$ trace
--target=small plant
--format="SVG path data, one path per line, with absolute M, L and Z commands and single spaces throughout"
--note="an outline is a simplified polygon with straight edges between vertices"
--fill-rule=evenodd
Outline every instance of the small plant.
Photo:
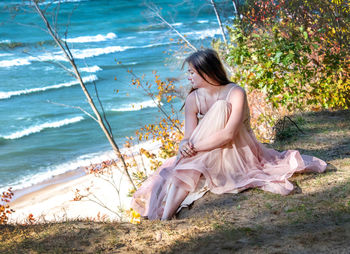
M 1 198 L 0 211 L 0 224 L 7 224 L 9 217 L 8 219 L 8 215 L 14 213 L 12 212 L 16 212 L 12 209 L 11 209 L 8 203 L 10 202 L 13 197 L 12 187 L 11 187 L 6 191 L 2 192 Z
M 138 78 L 132 71 L 128 71 L 135 77 L 132 81 L 132 85 L 143 89 L 146 93 L 154 102 L 163 116 L 157 123 L 145 125 L 135 132 L 136 136 L 135 138 L 131 137 L 127 137 L 125 147 L 129 147 L 143 141 L 151 140 L 160 142 L 160 146 L 157 154 L 148 150 L 143 147 L 139 150 L 139 154 L 143 163 L 143 157 L 149 160 L 150 164 L 149 172 L 143 167 L 142 171 L 138 165 L 135 159 L 133 167 L 137 170 L 132 173 L 132 176 L 138 188 L 148 177 L 150 172 L 154 171 L 161 166 L 164 160 L 177 155 L 178 147 L 183 135 L 182 129 L 185 124 L 181 121 L 180 121 L 177 113 L 173 106 L 172 102 L 177 96 L 177 92 L 172 80 L 162 81 L 155 71 L 153 73 L 155 78 L 153 83 L 147 82 L 143 82 L 142 78 Z M 136 190 L 132 189 L 129 192 L 130 197 Z M 168 109 L 166 109 L 170 107 L 170 113 Z
M 31 212 L 28 216 L 26 222 L 27 220 L 27 224 L 31 224 L 31 225 L 35 223 L 36 221 L 36 219 L 35 219 L 33 214 Z
M 135 211 L 134 209 L 130 208 L 130 209 L 126 211 L 128 218 L 129 218 L 129 222 L 133 224 L 140 224 L 141 220 L 141 218 L 140 214 Z
M 111 207 L 105 203 L 101 197 L 95 193 L 94 188 L 94 183 L 92 180 L 89 186 L 85 186 L 81 189 L 76 188 L 74 194 L 72 201 L 80 201 L 84 200 L 93 202 L 101 207 L 106 209 L 117 216 L 120 219 L 122 219 L 122 212 L 121 210 L 122 206 L 120 194 L 120 184 L 121 178 L 118 183 L 115 178 L 115 171 L 118 170 L 122 172 L 115 160 L 107 160 L 100 163 L 92 164 L 85 168 L 86 173 L 93 175 L 97 178 L 100 179 L 112 187 L 115 191 L 115 195 L 119 200 L 119 205 Z M 98 212 L 96 219 L 100 221 L 104 221 L 107 220 L 107 215 L 102 215 Z M 128 161 L 126 166 L 130 167 L 132 166 Z M 128 158 L 124 153 L 123 157 L 128 160 Z

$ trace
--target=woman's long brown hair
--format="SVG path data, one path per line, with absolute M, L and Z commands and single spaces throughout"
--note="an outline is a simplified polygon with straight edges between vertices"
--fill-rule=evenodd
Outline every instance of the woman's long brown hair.
M 205 77 L 205 75 L 217 83 L 221 85 L 225 85 L 231 82 L 228 78 L 224 68 L 216 51 L 212 49 L 206 49 L 202 50 L 199 50 L 193 53 L 186 58 L 183 63 L 182 70 L 186 63 L 191 65 L 196 71 L 204 80 L 210 84 L 216 86 L 208 81 Z M 187 96 L 195 90 L 197 89 L 192 87 Z M 181 111 L 185 105 L 184 103 L 179 111 Z

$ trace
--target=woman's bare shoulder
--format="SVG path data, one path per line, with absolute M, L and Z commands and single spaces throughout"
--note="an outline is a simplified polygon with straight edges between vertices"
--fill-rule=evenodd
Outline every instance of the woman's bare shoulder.
M 195 94 L 196 90 L 192 90 L 194 91 L 190 92 L 186 98 L 186 102 L 189 101 L 194 101 L 195 99 Z
M 244 88 L 243 88 L 237 84 L 233 83 L 229 83 L 229 88 L 226 90 L 228 90 L 227 95 L 227 97 L 225 98 L 229 99 L 231 98 L 233 94 L 235 94 L 239 96 L 238 94 L 244 95 L 245 93 L 245 92 Z
M 232 89 L 233 90 L 237 89 L 242 91 L 245 92 L 245 89 L 239 85 L 235 83 L 231 82 L 233 83 L 229 83 L 230 87 L 230 91 Z
M 227 97 L 228 97 L 228 101 L 234 101 L 240 98 L 244 98 L 246 95 L 245 89 L 240 86 L 236 84 L 232 83 L 231 82 L 232 87 L 229 90 Z
M 185 110 L 188 111 L 188 110 L 191 111 L 195 111 L 197 110 L 195 94 L 195 90 L 193 91 L 186 97 L 185 106 Z

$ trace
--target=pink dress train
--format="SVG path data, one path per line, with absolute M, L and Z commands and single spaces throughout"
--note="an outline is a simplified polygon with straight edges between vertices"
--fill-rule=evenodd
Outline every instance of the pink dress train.
M 230 143 L 224 146 L 208 152 L 199 152 L 194 157 L 176 159 L 176 157 L 168 158 L 160 168 L 150 176 L 134 194 L 132 200 L 131 207 L 142 215 L 152 219 L 159 219 L 162 215 L 169 187 L 174 184 L 190 192 L 180 207 L 186 206 L 203 195 L 208 190 L 216 194 L 229 193 L 236 193 L 248 188 L 257 188 L 279 194 L 286 195 L 293 190 L 293 185 L 287 180 L 296 172 L 304 172 L 308 171 L 323 172 L 326 168 L 327 164 L 319 158 L 301 154 L 295 150 L 290 150 L 282 152 L 267 148 L 257 141 L 250 127 L 250 121 L 248 103 L 245 99 L 244 115 L 242 123 L 237 133 Z M 225 127 L 231 113 L 231 104 L 226 100 L 217 100 L 201 120 L 191 136 L 190 140 L 194 143 L 209 136 L 219 130 Z M 230 91 L 234 88 L 239 86 L 233 86 Z

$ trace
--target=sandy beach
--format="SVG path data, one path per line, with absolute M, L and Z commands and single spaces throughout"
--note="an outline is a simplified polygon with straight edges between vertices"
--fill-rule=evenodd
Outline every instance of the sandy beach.
M 126 175 L 122 170 L 120 163 L 117 163 L 118 167 L 112 166 L 109 174 L 97 175 L 99 174 L 87 174 L 84 168 L 79 168 L 61 175 L 56 176 L 49 180 L 25 189 L 14 191 L 14 196 L 13 201 L 8 205 L 16 211 L 9 216 L 9 223 L 26 223 L 31 213 L 36 222 L 63 221 L 67 220 L 84 219 L 99 221 L 114 221 L 127 220 L 125 210 L 128 210 L 131 199 L 128 194 L 132 187 Z M 134 153 L 142 146 L 155 153 L 159 150 L 159 142 L 148 142 L 134 147 L 130 151 Z M 136 154 L 135 158 L 139 165 L 141 165 L 141 156 Z M 146 168 L 148 167 L 148 159 L 142 158 Z M 131 157 L 126 160 L 131 162 Z M 80 195 L 85 197 L 80 199 Z

